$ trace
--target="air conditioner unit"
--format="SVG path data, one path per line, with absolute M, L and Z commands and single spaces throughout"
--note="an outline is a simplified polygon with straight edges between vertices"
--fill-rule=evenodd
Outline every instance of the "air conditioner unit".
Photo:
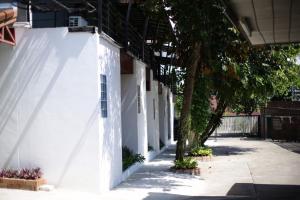
M 69 19 L 69 27 L 80 27 L 87 26 L 88 23 L 87 22 L 83 17 L 79 16 L 70 16 Z

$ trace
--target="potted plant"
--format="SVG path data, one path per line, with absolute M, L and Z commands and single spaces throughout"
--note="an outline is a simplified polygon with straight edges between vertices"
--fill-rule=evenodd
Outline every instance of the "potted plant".
M 0 186 L 1 188 L 20 189 L 37 191 L 39 187 L 40 186 L 46 183 L 46 180 L 42 178 L 42 173 L 40 168 L 36 168 L 32 169 L 23 169 L 19 170 L 5 169 L 0 171 Z

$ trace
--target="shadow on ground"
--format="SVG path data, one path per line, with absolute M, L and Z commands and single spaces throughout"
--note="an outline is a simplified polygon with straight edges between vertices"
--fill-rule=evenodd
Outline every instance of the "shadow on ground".
M 226 146 L 214 146 L 216 147 L 212 147 L 214 156 L 222 156 L 237 155 L 244 154 L 248 152 L 252 152 L 256 151 L 256 148 L 246 148 L 242 147 Z
M 275 144 L 289 151 L 300 154 L 300 143 L 298 142 L 272 142 Z
M 232 200 L 288 200 L 300 200 L 300 185 L 282 185 L 262 184 L 240 183 L 235 183 L 228 192 L 226 196 L 189 196 L 173 194 L 163 193 L 151 193 L 143 200 L 150 200 L 159 199 L 166 200 L 170 199 L 175 200 Z M 256 194 L 250 195 L 246 195 L 242 192 L 245 187 L 253 187 Z
M 187 174 L 183 174 L 175 173 L 170 171 L 170 167 L 173 165 L 173 161 L 175 158 L 174 150 L 175 152 L 175 146 L 172 146 L 166 150 L 155 159 L 149 163 L 145 164 L 143 168 L 142 168 L 132 175 L 124 182 L 120 186 L 119 184 L 118 188 L 128 189 L 126 188 L 153 189 L 163 189 L 163 191 L 169 191 L 174 190 L 181 186 L 189 187 L 193 186 L 186 183 L 193 180 L 202 180 L 202 178 L 198 176 L 195 176 Z

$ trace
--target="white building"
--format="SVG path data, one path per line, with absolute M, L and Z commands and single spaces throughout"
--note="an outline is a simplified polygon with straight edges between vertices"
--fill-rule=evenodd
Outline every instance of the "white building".
M 95 28 L 77 29 L 70 29 L 66 27 L 54 28 L 31 28 L 15 23 L 15 46 L 0 43 L 0 169 L 9 168 L 15 169 L 40 167 L 48 183 L 58 187 L 62 187 L 97 192 L 107 191 L 118 184 L 135 170 L 122 171 L 122 146 L 127 146 L 135 152 L 151 158 L 159 152 L 159 137 L 167 145 L 172 140 L 173 124 L 173 115 L 172 92 L 166 87 L 162 85 L 162 94 L 158 95 L 158 83 L 151 74 L 151 91 L 146 91 L 146 64 L 132 55 L 132 62 L 133 72 L 129 74 L 121 73 L 120 46 L 109 37 L 102 33 L 98 33 Z M 148 152 L 148 146 L 152 146 L 156 152 L 151 157 Z

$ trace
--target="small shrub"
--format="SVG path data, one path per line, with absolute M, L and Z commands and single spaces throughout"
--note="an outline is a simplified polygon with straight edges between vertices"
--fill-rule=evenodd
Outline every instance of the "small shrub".
M 144 162 L 145 158 L 140 154 L 136 154 L 126 146 L 122 147 L 122 157 L 123 167 L 123 171 L 130 167 L 132 165 L 137 162 L 141 163 Z
M 183 161 L 177 160 L 174 161 L 174 168 L 177 169 L 193 169 L 197 168 L 198 164 L 196 160 L 195 160 L 190 157 L 186 157 L 188 158 L 184 158 Z
M 0 177 L 5 178 L 16 178 L 20 179 L 35 180 L 42 177 L 42 173 L 40 168 L 35 168 L 33 169 L 23 169 L 19 170 L 5 169 L 0 171 Z
M 148 153 L 150 151 L 154 151 L 154 148 L 150 145 L 148 145 Z
M 211 156 L 212 154 L 212 149 L 208 147 L 194 147 L 196 148 L 192 148 L 189 154 L 191 156 Z
M 163 141 L 161 139 L 160 141 L 160 149 L 162 149 L 165 145 Z

